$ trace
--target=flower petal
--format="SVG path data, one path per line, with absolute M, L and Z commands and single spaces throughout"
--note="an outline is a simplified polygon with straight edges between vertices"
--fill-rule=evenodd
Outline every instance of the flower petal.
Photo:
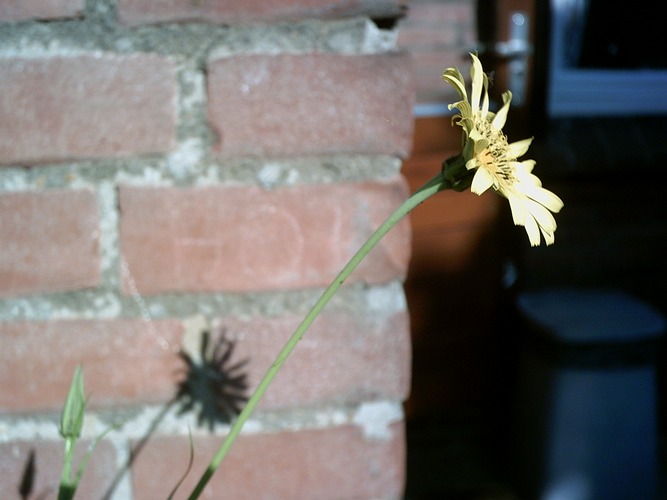
M 493 186 L 495 179 L 485 168 L 481 167 L 476 170 L 471 186 L 471 191 L 476 194 L 480 195 L 488 189 Z
M 536 220 L 540 227 L 552 232 L 555 231 L 557 226 L 554 218 L 550 211 L 540 204 L 531 200 L 526 200 L 525 205 L 531 216 Z
M 487 118 L 489 113 L 489 107 L 488 84 L 488 79 L 487 75 L 483 72 L 483 97 L 482 102 L 481 115 L 482 119 L 491 119 Z
M 474 162 L 476 167 L 476 162 L 474 152 L 474 146 L 475 144 L 473 140 L 468 139 L 465 143 L 463 149 L 463 153 L 464 160 L 465 158 L 468 164 L 470 161 Z
M 512 158 L 518 158 L 524 155 L 528 150 L 534 138 L 529 138 L 509 144 L 508 149 L 508 156 Z
M 549 232 L 542 229 L 542 234 L 544 238 L 545 242 L 547 246 L 552 245 L 555 241 L 555 236 L 553 232 Z
M 526 184 L 539 187 L 542 186 L 541 180 L 535 175 L 531 173 L 532 167 L 530 165 L 528 170 L 523 162 L 509 162 L 514 172 L 516 178 L 519 184 Z
M 521 199 L 513 194 L 509 193 L 507 195 L 510 205 L 513 221 L 515 225 L 523 225 L 527 215 L 527 211 L 524 206 Z
M 525 194 L 532 199 L 544 206 L 553 212 L 557 213 L 563 208 L 564 204 L 562 200 L 556 195 L 552 192 L 544 188 L 537 187 Z
M 519 168 L 525 171 L 531 173 L 534 168 L 536 164 L 536 160 L 529 159 L 521 162 L 520 163 L 521 167 Z M 541 180 L 540 182 L 539 186 L 540 184 L 541 186 Z
M 498 130 L 502 129 L 504 127 L 507 117 L 511 101 L 512 95 L 511 91 L 507 91 L 502 94 L 503 104 L 502 106 L 495 115 L 492 121 L 492 126 Z
M 467 94 L 465 86 L 465 81 L 460 71 L 456 68 L 449 68 L 444 71 L 442 77 L 444 80 L 455 88 L 463 100 L 467 100 Z
M 472 59 L 471 74 L 472 86 L 471 99 L 470 101 L 473 111 L 479 110 L 480 99 L 483 85 L 484 75 L 483 69 L 481 63 L 475 54 L 471 54 Z
M 526 217 L 524 227 L 528 235 L 531 246 L 539 246 L 541 240 L 540 235 L 540 231 L 539 227 L 537 223 L 533 217 Z
M 553 212 L 558 213 L 564 205 L 563 201 L 556 195 L 552 192 L 542 187 L 541 188 L 541 183 L 532 182 L 533 179 L 525 179 L 525 173 L 520 180 L 523 181 L 515 184 L 515 189 L 522 194 L 546 207 Z M 532 178 L 539 180 L 532 174 L 527 174 Z
M 460 114 L 463 119 L 472 119 L 472 110 L 468 101 L 467 100 L 464 100 L 451 104 L 447 107 L 450 109 L 455 108 L 459 110 Z

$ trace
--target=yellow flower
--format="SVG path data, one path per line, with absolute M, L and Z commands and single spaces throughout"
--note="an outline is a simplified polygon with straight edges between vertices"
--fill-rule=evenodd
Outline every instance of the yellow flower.
M 518 161 L 527 151 L 533 138 L 515 142 L 510 144 L 502 130 L 506 120 L 512 96 L 510 91 L 502 94 L 503 104 L 497 113 L 489 112 L 488 79 L 478 58 L 472 53 L 471 77 L 472 85 L 470 102 L 467 95 L 465 81 L 459 70 L 455 68 L 448 68 L 443 74 L 443 79 L 456 89 L 462 100 L 449 105 L 449 109 L 456 108 L 460 113 L 453 118 L 453 122 L 461 126 L 464 133 L 464 146 L 463 153 L 468 171 L 476 169 L 471 186 L 471 191 L 479 195 L 491 187 L 509 200 L 514 224 L 525 228 L 532 246 L 537 246 L 541 243 L 540 232 L 548 246 L 553 243 L 556 222 L 551 212 L 558 213 L 563 206 L 562 200 L 552 192 L 542 187 L 541 181 L 532 172 L 535 160 Z

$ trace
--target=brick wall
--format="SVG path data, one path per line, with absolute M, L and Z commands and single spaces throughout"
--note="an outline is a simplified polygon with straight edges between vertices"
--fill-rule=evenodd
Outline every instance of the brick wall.
M 470 58 L 467 53 L 474 50 L 477 42 L 475 0 L 411 0 L 408 15 L 401 21 L 398 37 L 398 44 L 408 52 L 412 57 L 417 105 L 439 105 L 435 107 L 437 113 L 445 112 L 447 104 L 458 101 L 459 97 L 451 86 L 442 84 L 441 75 L 446 67 L 456 66 L 467 76 Z M 430 114 L 435 111 L 429 111 L 424 114 Z
M 229 427 L 198 425 L 199 412 L 180 413 L 171 402 L 185 367 L 177 352 L 183 347 L 196 359 L 203 331 L 223 332 L 235 346 L 231 360 L 254 387 L 291 331 L 338 270 L 378 224 L 409 194 L 399 167 L 411 148 L 413 89 L 410 59 L 397 48 L 398 29 L 371 19 L 395 18 L 401 11 L 399 0 L 325 1 L 301 0 L 214 2 L 131 0 L 0 1 L 0 496 L 19 499 L 19 485 L 34 454 L 33 496 L 52 495 L 60 472 L 62 445 L 57 433 L 58 414 L 76 365 L 82 363 L 90 404 L 84 438 L 89 439 L 115 421 L 122 425 L 104 439 L 82 484 L 81 498 L 162 499 L 183 471 L 189 454 L 188 429 L 192 428 L 196 463 L 186 485 L 196 480 Z M 383 241 L 312 327 L 271 388 L 208 491 L 211 498 L 400 498 L 404 487 L 405 448 L 402 407 L 411 381 L 409 325 L 402 285 L 410 254 L 410 228 L 404 221 Z M 137 451 L 131 468 L 126 467 L 130 450 Z

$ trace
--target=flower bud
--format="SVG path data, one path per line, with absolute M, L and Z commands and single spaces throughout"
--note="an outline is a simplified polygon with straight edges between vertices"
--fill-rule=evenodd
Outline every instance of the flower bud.
M 466 161 L 464 155 L 461 154 L 447 159 L 442 163 L 442 172 L 445 184 L 447 188 L 460 192 L 461 192 L 469 188 L 472 182 L 474 175 L 474 171 L 471 171 L 466 168 Z
M 85 407 L 85 398 L 82 371 L 80 366 L 77 367 L 72 380 L 64 407 L 61 416 L 59 432 L 64 439 L 74 439 L 79 437 L 83 426 Z

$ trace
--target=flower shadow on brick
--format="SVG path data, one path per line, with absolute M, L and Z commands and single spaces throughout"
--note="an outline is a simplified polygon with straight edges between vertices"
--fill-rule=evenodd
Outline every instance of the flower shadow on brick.
M 121 479 L 130 469 L 135 460 L 165 417 L 175 405 L 180 405 L 177 414 L 180 416 L 192 411 L 196 414 L 198 426 L 206 425 L 212 433 L 216 424 L 228 424 L 239 414 L 248 399 L 246 392 L 248 388 L 247 375 L 242 369 L 250 362 L 246 359 L 232 364 L 235 346 L 234 342 L 229 339 L 223 330 L 212 343 L 210 331 L 204 330 L 201 334 L 198 357 L 189 354 L 181 350 L 178 355 L 187 366 L 181 371 L 176 394 L 155 417 L 142 437 L 132 448 L 124 467 L 117 474 L 102 499 L 110 500 Z
M 195 360 L 192 356 L 182 351 L 178 354 L 186 364 L 185 377 L 180 381 L 176 399 L 181 405 L 179 415 L 192 411 L 196 411 L 198 426 L 207 425 L 212 432 L 216 423 L 226 424 L 231 422 L 240 412 L 248 399 L 246 392 L 248 388 L 247 374 L 242 371 L 249 361 L 246 359 L 232 364 L 235 344 L 227 338 L 223 331 L 212 344 L 210 332 L 203 331 L 200 344 L 199 360 Z

